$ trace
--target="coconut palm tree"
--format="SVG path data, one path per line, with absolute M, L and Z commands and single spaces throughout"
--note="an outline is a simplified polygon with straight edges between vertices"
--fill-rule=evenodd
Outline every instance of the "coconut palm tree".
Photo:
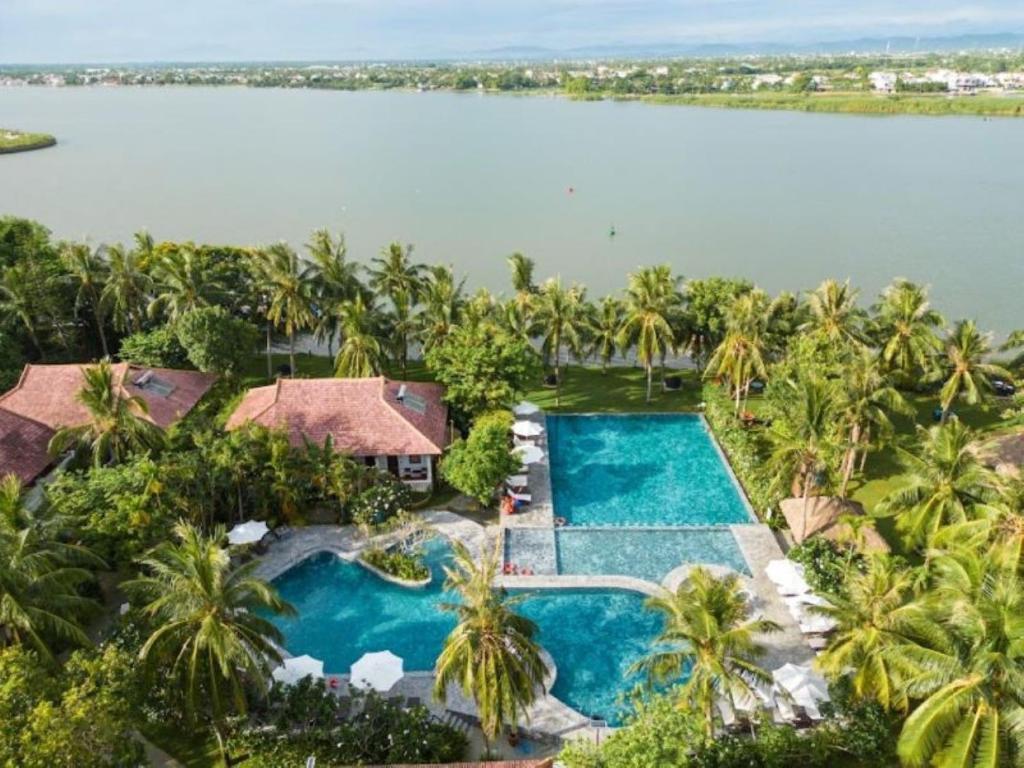
M 607 373 L 608 365 L 617 350 L 625 312 L 622 303 L 613 296 L 605 296 L 598 305 L 588 312 L 586 324 L 588 343 L 587 355 L 596 355 L 600 360 L 602 367 L 602 373 Z
M 751 383 L 757 377 L 767 378 L 766 352 L 766 324 L 770 303 L 766 294 L 759 290 L 752 290 L 737 296 L 729 307 L 726 317 L 726 335 L 709 358 L 704 377 L 725 378 L 730 383 L 735 401 L 735 412 L 738 416 Z
M 945 382 L 940 393 L 940 400 L 943 412 L 943 419 L 947 418 L 949 409 L 955 400 L 960 399 L 971 405 L 981 402 L 993 389 L 993 379 L 1000 378 L 1010 380 L 1013 376 L 1002 366 L 985 362 L 992 350 L 990 336 L 980 332 L 972 320 L 962 320 L 957 323 L 944 342 L 945 361 L 943 367 Z
M 372 266 L 369 271 L 371 288 L 389 299 L 392 306 L 395 327 L 394 344 L 397 360 L 403 367 L 404 373 L 408 357 L 408 343 L 413 331 L 411 320 L 413 310 L 419 301 L 423 277 L 424 265 L 412 262 L 413 247 L 409 245 L 404 247 L 399 243 L 393 242 L 372 260 Z
M 851 288 L 849 282 L 840 283 L 833 279 L 827 279 L 813 291 L 809 293 L 807 303 L 810 314 L 808 321 L 803 325 L 803 330 L 820 335 L 829 342 L 858 345 L 864 342 L 863 326 L 866 314 L 856 306 L 857 291 Z
M 335 376 L 345 378 L 362 378 L 380 375 L 382 356 L 381 343 L 378 337 L 374 306 L 364 303 L 362 296 L 357 294 L 354 300 L 346 301 L 341 304 L 339 311 L 339 324 L 341 331 L 342 341 L 336 360 Z
M 515 294 L 511 301 L 515 306 L 525 325 L 529 325 L 531 319 L 537 288 L 534 282 L 535 262 L 521 253 L 517 252 L 509 256 L 507 261 L 511 271 L 511 281 Z
M 502 590 L 493 590 L 493 583 L 498 573 L 500 540 L 496 540 L 495 549 L 476 562 L 463 544 L 454 542 L 452 566 L 445 566 L 445 588 L 459 595 L 460 601 L 442 604 L 440 609 L 455 614 L 458 622 L 446 639 L 436 665 L 434 698 L 444 702 L 449 685 L 455 685 L 476 703 L 485 741 L 492 741 L 505 723 L 516 723 L 543 690 L 548 670 L 535 639 L 537 628 L 533 622 L 517 613 L 514 608 L 525 599 L 525 595 L 510 596 Z
M 292 377 L 296 372 L 295 345 L 296 334 L 314 325 L 312 286 L 311 274 L 307 265 L 303 264 L 294 250 L 283 242 L 272 246 L 266 250 L 267 260 L 264 264 L 264 275 L 268 282 L 269 304 L 267 310 L 267 318 L 289 337 L 289 363 Z
M 957 419 L 927 430 L 918 426 L 918 446 L 916 452 L 901 451 L 908 468 L 905 483 L 883 499 L 876 512 L 898 516 L 897 524 L 910 541 L 920 545 L 925 543 L 943 526 L 967 521 L 992 512 L 997 486 L 994 474 L 984 466 L 972 447 L 973 433 Z
M 771 683 L 771 675 L 756 664 L 756 660 L 764 651 L 755 638 L 760 635 L 778 631 L 780 626 L 771 621 L 754 618 L 750 603 L 736 573 L 717 579 L 704 567 L 696 566 L 674 592 L 646 598 L 645 606 L 663 617 L 665 626 L 653 642 L 655 650 L 635 665 L 633 670 L 645 673 L 650 683 L 674 683 L 688 673 L 688 679 L 675 689 L 681 706 L 700 715 L 707 737 L 713 737 L 715 702 L 722 697 L 735 704 L 735 699 L 752 695 L 757 684 Z
M 837 403 L 834 392 L 828 383 L 811 374 L 806 374 L 796 381 L 790 380 L 783 383 L 788 392 L 779 413 L 767 433 L 771 451 L 767 463 L 773 487 L 784 492 L 797 488 L 803 499 L 802 520 L 799 540 L 805 538 L 811 490 L 826 488 L 834 460 L 839 451 L 840 442 L 836 433 L 838 420 Z
M 229 713 L 246 711 L 246 686 L 265 690 L 271 667 L 282 660 L 276 647 L 285 641 L 278 629 L 265 617 L 265 613 L 286 614 L 295 613 L 270 585 L 254 576 L 254 561 L 233 569 L 226 547 L 224 527 L 216 527 L 209 536 L 183 521 L 174 526 L 174 541 L 163 542 L 140 561 L 144 575 L 124 585 L 127 591 L 145 603 L 143 609 L 155 628 L 142 646 L 138 657 L 152 673 L 158 669 L 180 683 L 187 715 L 193 719 L 200 709 L 207 709 L 224 754 L 224 720 Z
M 55 534 L 54 528 L 28 510 L 20 480 L 14 474 L 0 478 L 0 647 L 16 644 L 30 645 L 44 658 L 52 662 L 51 644 L 55 641 L 84 645 L 90 643 L 79 620 L 98 607 L 95 602 L 80 595 L 77 588 L 91 577 L 85 566 L 104 567 L 103 562 L 81 546 L 61 542 Z
M 148 304 L 148 314 L 151 319 L 164 314 L 170 323 L 174 323 L 183 315 L 193 310 L 211 305 L 225 291 L 225 287 L 211 275 L 200 254 L 192 243 L 185 243 L 161 253 L 153 262 L 150 272 L 154 281 L 154 296 Z
M 93 315 L 94 322 L 101 344 L 102 357 L 109 357 L 109 350 L 105 331 L 106 313 L 101 297 L 109 271 L 108 266 L 99 249 L 94 250 L 84 243 L 68 243 L 60 252 L 61 263 L 69 278 L 76 284 L 75 310 L 76 314 L 87 304 Z
M 940 314 L 930 307 L 926 289 L 906 280 L 898 279 L 883 290 L 879 302 L 874 306 L 873 335 L 878 346 L 881 359 L 887 368 L 901 377 L 903 382 L 910 382 L 914 376 L 928 372 L 942 346 L 936 332 L 945 323 Z
M 672 276 L 669 266 L 661 266 L 642 269 L 630 275 L 626 295 L 623 321 L 617 338 L 618 344 L 623 350 L 635 347 L 638 361 L 644 366 L 646 382 L 646 401 L 650 402 L 652 391 L 653 367 L 656 359 L 663 359 L 668 351 L 675 348 L 676 334 L 672 324 L 673 316 L 680 304 L 679 279 Z
M 901 394 L 891 385 L 883 371 L 880 359 L 870 350 L 861 348 L 853 353 L 839 382 L 839 409 L 841 417 L 848 431 L 847 447 L 842 462 L 840 495 L 845 497 L 856 463 L 858 452 L 862 455 L 861 472 L 867 457 L 872 434 L 881 438 L 894 432 L 889 413 L 897 413 L 909 416 L 914 414 L 914 410 Z
M 39 313 L 37 284 L 38 276 L 30 264 L 20 263 L 5 268 L 0 275 L 0 315 L 16 320 L 21 324 L 41 359 L 45 360 L 45 352 L 39 340 L 41 320 Z
M 885 708 L 905 712 L 909 705 L 905 681 L 913 666 L 903 653 L 907 647 L 922 638 L 934 641 L 943 632 L 932 620 L 920 601 L 915 601 L 913 572 L 902 564 L 886 556 L 876 554 L 868 558 L 866 569 L 850 568 L 844 581 L 845 591 L 826 594 L 829 605 L 809 607 L 811 611 L 830 617 L 838 624 L 828 646 L 817 658 L 817 666 L 832 679 L 850 675 L 854 695 L 858 698 L 875 700 Z
M 553 358 L 553 363 L 556 392 L 556 405 L 560 404 L 561 379 L 560 370 L 562 347 L 567 347 L 569 352 L 578 354 L 581 348 L 581 334 L 585 321 L 583 309 L 585 305 L 584 288 L 574 285 L 568 289 L 564 289 L 559 278 L 552 278 L 544 283 L 537 294 L 536 321 L 542 329 L 543 347 L 545 354 Z
M 49 451 L 54 457 L 72 449 L 79 449 L 90 453 L 94 467 L 120 462 L 133 453 L 159 450 L 164 444 L 164 432 L 148 418 L 148 404 L 141 397 L 124 395 L 119 382 L 114 381 L 113 369 L 108 361 L 102 361 L 99 365 L 82 368 L 84 384 L 75 399 L 89 412 L 89 420 L 86 424 L 61 427 L 50 440 Z
M 359 265 L 347 259 L 347 249 L 343 234 L 333 238 L 327 229 L 319 229 L 313 232 L 311 240 L 306 246 L 310 256 L 309 272 L 314 288 L 316 311 L 315 335 L 318 341 L 327 341 L 329 354 L 333 358 L 333 344 L 337 331 L 337 307 L 343 301 L 351 299 L 362 290 L 358 277 Z
M 925 599 L 943 631 L 935 643 L 909 649 L 907 655 L 916 668 L 904 682 L 909 696 L 919 702 L 904 723 L 896 747 L 902 764 L 914 768 L 933 764 L 951 768 L 1010 768 L 1024 762 L 1024 673 L 1024 589 L 1018 569 L 1004 567 L 1005 558 L 964 552 L 942 558 L 935 569 L 940 576 Z
M 109 267 L 109 276 L 101 296 L 104 309 L 109 312 L 116 330 L 123 333 L 136 333 L 142 330 L 143 313 L 154 282 L 143 266 L 139 252 L 134 250 L 125 250 L 119 243 L 105 247 L 105 254 Z
M 1001 351 L 1019 350 L 1024 347 L 1024 330 L 1015 330 L 1009 334 L 1006 340 L 1000 348 Z M 1024 352 L 1018 352 L 1012 360 L 1008 363 L 1006 367 L 1014 370 L 1018 370 L 1024 367 Z
M 456 282 L 451 266 L 437 265 L 429 269 L 422 290 L 422 309 L 417 317 L 418 337 L 425 352 L 444 339 L 458 323 L 464 301 L 462 296 L 465 280 Z

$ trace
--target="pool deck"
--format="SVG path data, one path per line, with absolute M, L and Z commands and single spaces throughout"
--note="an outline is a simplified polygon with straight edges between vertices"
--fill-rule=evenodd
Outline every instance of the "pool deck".
M 546 418 L 543 411 L 521 419 L 535 423 L 544 428 L 544 432 L 534 441 L 544 451 L 544 458 L 528 466 L 528 487 L 533 499 L 523 512 L 502 516 L 502 525 L 510 527 L 553 527 L 554 523 L 549 448 L 547 440 Z

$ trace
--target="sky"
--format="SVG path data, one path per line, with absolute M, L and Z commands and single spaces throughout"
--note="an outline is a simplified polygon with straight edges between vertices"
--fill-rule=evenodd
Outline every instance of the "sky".
M 0 0 L 0 63 L 22 63 L 390 59 L 471 57 L 506 48 L 542 48 L 556 52 L 588 47 L 761 42 L 798 44 L 886 36 L 938 37 L 972 33 L 1024 31 L 1023 0 L 845 0 L 500 0 Z

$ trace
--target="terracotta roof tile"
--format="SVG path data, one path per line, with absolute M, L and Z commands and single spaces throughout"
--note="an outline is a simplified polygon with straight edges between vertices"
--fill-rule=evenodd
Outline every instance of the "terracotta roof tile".
M 76 398 L 83 385 L 82 364 L 62 364 L 58 365 L 26 365 L 16 387 L 0 397 L 0 407 L 39 422 L 55 430 L 63 426 L 75 426 L 86 423 L 89 417 L 85 408 Z M 165 428 L 188 413 L 217 380 L 215 375 L 191 371 L 136 366 L 125 363 L 112 365 L 114 380 L 125 396 L 141 396 L 149 407 L 149 420 Z M 148 372 L 158 384 L 165 384 L 170 391 L 164 394 L 152 387 L 141 388 L 137 383 Z
M 304 437 L 321 445 L 329 433 L 332 437 L 336 450 L 358 456 L 399 455 L 439 455 L 447 444 L 447 408 L 442 399 L 443 389 L 440 385 L 420 382 L 398 382 L 379 377 L 360 379 L 281 379 L 274 385 L 250 390 L 227 422 L 227 429 L 234 429 L 250 421 L 270 428 L 286 428 L 293 445 L 302 446 Z M 410 399 L 400 402 L 397 395 L 401 387 L 425 406 L 421 412 L 410 405 Z
M 55 432 L 44 424 L 0 408 L 0 477 L 13 473 L 25 484 L 29 484 L 53 462 L 47 451 L 49 441 Z

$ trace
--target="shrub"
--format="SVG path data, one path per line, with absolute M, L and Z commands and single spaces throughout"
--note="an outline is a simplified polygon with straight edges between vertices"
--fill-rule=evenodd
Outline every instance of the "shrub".
M 192 310 L 181 317 L 175 326 L 178 341 L 185 351 L 190 362 L 201 371 L 222 374 L 236 374 L 251 356 L 259 336 L 257 329 L 244 320 L 232 317 L 226 309 L 214 306 Z
M 121 360 L 138 365 L 155 367 L 174 368 L 188 367 L 188 355 L 179 341 L 175 332 L 170 326 L 162 326 L 152 330 L 138 333 L 126 337 L 121 343 L 119 354 Z
M 484 504 L 488 503 L 493 496 L 496 488 L 504 478 L 518 469 L 520 462 L 511 452 L 509 444 L 509 431 L 513 422 L 512 414 L 507 411 L 492 411 L 477 418 L 466 440 L 457 440 L 450 446 L 447 454 L 442 461 L 440 469 L 443 478 L 455 488 Z
M 382 472 L 373 485 L 359 494 L 351 504 L 351 515 L 353 522 L 365 531 L 378 529 L 403 512 L 407 510 L 412 498 L 410 490 L 407 485 L 388 474 Z
M 819 536 L 810 538 L 789 550 L 788 558 L 805 566 L 806 580 L 815 591 L 837 594 L 841 594 L 845 588 L 846 573 L 851 566 L 858 567 L 863 561 L 863 557 L 850 550 L 842 548 L 833 541 Z
M 362 559 L 370 565 L 388 574 L 407 581 L 419 581 L 430 577 L 430 571 L 423 561 L 420 552 L 406 552 L 395 549 L 386 549 L 379 547 L 374 547 L 362 552 Z

